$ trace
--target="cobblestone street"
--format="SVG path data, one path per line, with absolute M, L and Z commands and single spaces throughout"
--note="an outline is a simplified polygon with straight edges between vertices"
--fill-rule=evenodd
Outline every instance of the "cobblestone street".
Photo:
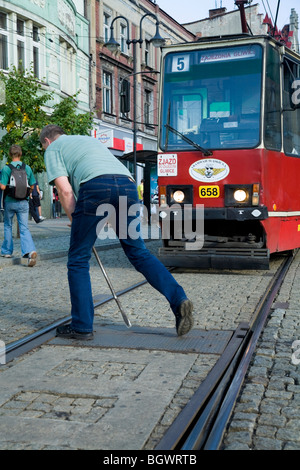
M 74 344 L 64 345 L 54 341 L 0 368 L 2 391 L 0 395 L 0 411 L 2 426 L 0 430 L 0 449 L 102 448 L 109 449 L 154 449 L 159 440 L 215 364 L 219 356 L 215 353 L 203 354 L 190 350 L 184 354 L 169 351 L 116 349 L 92 347 L 88 344 L 79 348 Z M 223 442 L 223 450 L 262 449 L 277 450 L 300 449 L 299 341 L 300 337 L 299 306 L 300 254 L 294 260 L 273 306 L 272 313 L 261 337 Z M 16 258 L 11 260 L 0 259 L 1 292 L 0 339 L 7 344 L 48 324 L 69 315 L 70 309 L 67 281 L 66 259 L 69 237 L 66 220 L 48 221 L 40 226 L 31 225 L 39 255 L 38 264 L 33 268 L 24 267 L 18 256 L 18 241 L 16 241 Z M 232 331 L 242 322 L 250 321 L 253 311 L 281 260 L 279 256 L 273 260 L 270 271 L 228 271 L 224 272 L 202 271 L 175 272 L 174 276 L 183 286 L 195 306 L 195 331 Z M 121 296 L 121 302 L 134 328 L 162 328 L 174 335 L 174 318 L 165 299 L 148 284 Z M 100 256 L 117 291 L 140 281 L 144 278 L 132 268 L 116 241 L 102 241 Z M 125 328 L 115 301 L 95 309 L 95 329 L 103 333 L 110 327 Z M 91 258 L 91 273 L 94 295 L 110 292 L 94 258 Z M 125 420 L 132 419 L 132 431 L 122 442 L 122 428 L 117 432 L 120 415 Z M 150 250 L 157 254 L 160 240 L 146 242 Z M 134 432 L 138 413 L 144 414 L 144 423 Z M 95 426 L 98 434 L 91 440 L 88 426 Z M 22 287 L 22 294 L 15 288 L 17 280 Z M 82 429 L 81 440 L 73 425 Z M 53 434 L 48 433 L 50 421 Z M 108 246 L 113 242 L 114 248 Z

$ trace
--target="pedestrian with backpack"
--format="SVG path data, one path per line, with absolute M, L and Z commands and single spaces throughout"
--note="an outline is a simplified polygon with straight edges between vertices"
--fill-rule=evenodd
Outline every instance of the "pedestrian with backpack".
M 16 215 L 19 227 L 20 235 L 22 257 L 28 259 L 27 264 L 30 267 L 35 266 L 37 255 L 34 243 L 28 227 L 28 221 L 29 205 L 28 198 L 35 182 L 33 173 L 30 167 L 21 161 L 22 153 L 22 148 L 18 145 L 12 145 L 9 152 L 12 162 L 3 167 L 0 182 L 0 187 L 4 192 L 4 239 L 1 250 L 1 257 L 12 258 L 13 248 L 12 226 L 14 214 Z

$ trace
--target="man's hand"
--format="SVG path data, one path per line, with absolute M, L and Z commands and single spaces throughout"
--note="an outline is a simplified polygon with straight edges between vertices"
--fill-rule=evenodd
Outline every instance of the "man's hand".
M 72 222 L 72 213 L 74 212 L 75 208 L 76 201 L 73 192 L 72 188 L 69 182 L 68 177 L 64 176 L 63 176 L 56 178 L 54 182 L 57 189 L 59 198 L 63 208 L 65 211 L 70 221 Z

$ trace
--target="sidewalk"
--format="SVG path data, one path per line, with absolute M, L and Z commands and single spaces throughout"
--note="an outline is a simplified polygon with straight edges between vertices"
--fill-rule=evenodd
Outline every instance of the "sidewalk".
M 37 225 L 34 221 L 29 221 L 28 225 L 35 244 L 39 259 L 47 259 L 50 257 L 58 257 L 65 256 L 69 250 L 70 232 L 69 221 L 66 216 L 58 219 L 47 219 Z M 119 241 L 114 232 L 111 228 L 107 228 L 107 233 L 101 232 L 101 238 L 97 239 L 95 246 L 101 249 L 108 249 L 115 245 L 119 246 Z M 14 237 L 14 250 L 12 258 L 6 258 L 0 257 L 0 268 L 2 266 L 16 264 L 22 264 L 20 244 L 20 239 Z M 148 225 L 142 225 L 142 233 L 145 240 L 148 239 Z M 0 242 L 2 246 L 4 227 L 4 223 L 0 221 Z M 159 237 L 159 228 L 155 225 L 152 229 L 157 240 Z

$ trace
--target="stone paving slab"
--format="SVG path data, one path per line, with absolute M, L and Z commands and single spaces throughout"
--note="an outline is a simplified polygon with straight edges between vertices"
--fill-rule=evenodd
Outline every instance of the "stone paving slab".
M 127 450 L 141 449 L 179 388 L 196 359 L 197 354 L 177 354 L 159 351 L 100 350 L 88 347 L 76 347 L 58 346 L 45 346 L 21 359 L 14 365 L 1 373 L 0 405 L 0 449 L 17 448 L 35 449 L 39 448 Z

